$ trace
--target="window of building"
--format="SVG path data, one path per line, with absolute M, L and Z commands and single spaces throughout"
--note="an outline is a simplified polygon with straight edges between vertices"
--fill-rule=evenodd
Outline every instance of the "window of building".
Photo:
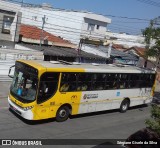
M 93 24 L 89 23 L 88 26 L 88 30 L 90 31 L 94 31 L 95 25 L 96 24 Z
M 11 26 L 12 23 L 14 18 L 9 16 L 4 16 L 3 19 L 2 32 L 3 33 L 10 34 Z
M 36 20 L 35 21 L 37 20 L 37 16 L 32 16 L 32 20 Z
M 97 24 L 96 29 L 99 30 L 100 26 L 98 25 Z

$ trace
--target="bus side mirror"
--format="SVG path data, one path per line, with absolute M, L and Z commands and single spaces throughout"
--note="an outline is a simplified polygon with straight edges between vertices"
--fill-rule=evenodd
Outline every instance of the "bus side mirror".
M 14 76 L 15 65 L 11 66 L 9 69 L 8 76 L 11 78 L 15 77 Z

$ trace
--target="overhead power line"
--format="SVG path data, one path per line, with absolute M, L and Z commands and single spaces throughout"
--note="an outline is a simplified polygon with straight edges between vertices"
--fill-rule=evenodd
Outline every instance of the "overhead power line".
M 146 21 L 151 21 L 148 19 L 138 18 L 134 18 L 123 16 L 118 16 L 107 14 L 103 15 L 105 16 L 109 17 L 107 16 L 113 17 L 120 18 L 133 20 Z
M 48 27 L 48 26 L 44 28 L 48 28 L 52 29 L 51 28 L 55 30 L 58 31 L 68 31 L 70 34 L 70 32 L 75 33 L 81 33 L 78 31 L 85 31 L 87 30 L 82 30 L 77 28 L 65 26 L 55 24 L 51 23 L 47 23 L 46 21 L 46 24 L 50 25 L 51 27 Z M 77 22 L 74 18 L 74 21 L 73 18 L 69 17 L 71 16 L 69 13 L 68 17 L 63 16 L 59 15 L 56 14 L 57 17 L 53 16 L 53 14 L 51 13 L 45 13 L 51 16 L 48 17 L 51 18 L 63 20 L 65 19 L 65 21 L 72 22 L 80 23 L 80 21 L 79 21 L 80 19 L 77 19 Z M 138 33 L 135 31 L 138 31 L 138 27 L 137 30 L 134 28 L 134 30 L 133 27 L 121 25 L 121 26 L 118 27 L 121 27 L 121 30 L 123 26 L 123 31 L 124 29 L 128 31 L 126 32 L 133 32 L 133 29 L 136 33 Z M 45 14 L 44 13 L 43 11 L 39 11 L 34 9 L 35 10 L 31 9 L 32 10 L 27 9 L 29 10 L 25 10 L 25 12 L 29 12 L 33 11 L 34 14 L 38 14 L 39 16 L 37 17 L 40 17 Z M 142 21 L 147 23 L 149 20 L 137 18 L 128 18 L 131 19 L 138 19 L 137 21 L 141 22 Z M 29 19 L 33 21 L 33 20 L 34 19 L 28 18 L 25 16 L 30 16 L 30 17 L 32 16 L 24 14 L 23 13 L 22 18 Z M 41 22 L 42 24 L 42 21 L 35 20 L 34 21 L 39 22 L 39 26 Z M 53 27 L 52 26 L 56 26 L 60 28 L 56 29 L 58 28 L 52 28 Z M 121 18 L 125 18 L 125 19 L 129 17 L 122 17 L 118 16 Z M 96 33 L 94 34 L 101 35 L 100 33 Z M 66 29 L 70 29 L 71 31 L 66 30 Z M 8 7 L 12 8 L 14 7 L 10 6 Z M 111 26 L 113 25 L 114 27 L 114 24 L 109 25 Z M 81 23 L 82 25 L 84 24 L 82 23 Z M 115 15 L 114 17 L 116 17 Z M 112 28 L 114 28 L 113 26 Z
M 72 27 L 65 26 L 54 24 L 56 23 L 50 23 L 46 22 L 46 24 L 53 26 L 56 26 L 60 28 L 63 28 L 63 30 L 66 29 L 70 29 L 72 33 L 74 29 L 75 31 L 76 29 L 76 33 L 79 29 L 79 31 L 87 31 L 85 30 L 84 30 Z M 22 20 L 23 18 L 26 19 L 31 20 L 35 22 L 38 22 L 37 26 L 39 23 L 39 26 L 42 22 L 43 21 L 33 20 L 33 18 L 28 18 L 32 16 L 24 14 L 23 13 Z M 127 26 L 127 28 L 131 28 L 131 29 L 134 27 Z M 69 19 L 65 20 L 70 22 L 70 20 Z M 99 34 L 100 36 L 100 33 L 95 33 L 98 35 Z M 39 16 L 39 13 L 35 13 L 38 14 Z M 123 25 L 120 26 L 123 27 Z M 58 19 L 60 18 L 55 18 Z M 82 25 L 84 24 L 83 22 Z M 115 24 L 110 24 L 113 25 Z M 126 27 L 125 25 L 124 27 Z M 27 16 L 29 17 L 26 17 Z
M 160 7 L 160 2 L 156 2 L 151 0 L 136 0 L 138 1 L 142 3 L 143 3 L 157 7 Z
M 150 19 L 140 18 L 135 18 L 123 16 L 119 16 L 108 14 L 97 14 L 100 15 L 106 16 L 109 17 L 107 16 L 113 17 L 125 19 L 129 19 L 143 21 L 150 21 Z M 40 5 L 28 3 L 23 3 L 25 6 L 25 4 L 32 7 L 33 6 L 37 6 L 37 8 L 41 8 L 43 6 Z M 64 11 L 64 9 L 55 8 L 51 11 Z M 14 0 L 9 0 L 7 1 L 15 2 L 21 4 L 22 2 Z M 46 15 L 49 14 L 51 13 L 46 13 Z M 67 9 L 66 11 L 68 11 Z M 74 16 L 73 14 L 72 16 Z M 64 18 L 66 18 L 65 16 Z

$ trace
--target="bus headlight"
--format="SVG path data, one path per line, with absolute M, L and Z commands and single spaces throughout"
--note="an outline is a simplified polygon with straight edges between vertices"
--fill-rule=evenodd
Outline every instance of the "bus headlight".
M 24 107 L 23 110 L 26 111 L 31 109 L 35 106 L 27 106 L 29 107 Z

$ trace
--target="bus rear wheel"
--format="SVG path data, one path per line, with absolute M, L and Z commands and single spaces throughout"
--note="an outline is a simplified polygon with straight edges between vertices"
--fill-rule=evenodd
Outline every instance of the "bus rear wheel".
M 120 112 L 123 113 L 127 111 L 129 107 L 129 100 L 125 99 L 126 100 L 123 100 L 120 106 Z
M 56 114 L 56 121 L 58 122 L 62 122 L 67 120 L 69 116 L 69 108 L 67 106 L 63 106 L 59 108 Z

